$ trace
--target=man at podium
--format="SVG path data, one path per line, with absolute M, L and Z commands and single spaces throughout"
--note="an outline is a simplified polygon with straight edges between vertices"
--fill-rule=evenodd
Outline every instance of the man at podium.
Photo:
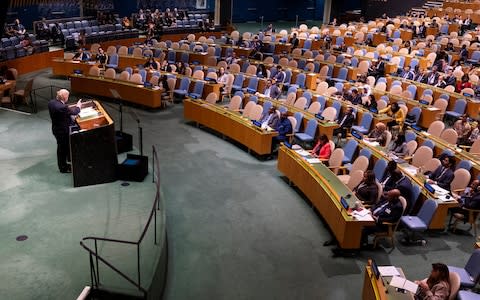
M 81 106 L 81 99 L 77 102 L 76 106 L 70 107 L 66 104 L 69 97 L 69 91 L 65 89 L 62 89 L 57 92 L 56 99 L 49 101 L 48 106 L 49 112 L 52 122 L 52 132 L 57 141 L 57 160 L 59 171 L 62 173 L 71 173 L 71 167 L 67 162 L 69 159 L 70 154 L 69 147 L 69 127 L 73 122 L 71 116 L 76 115 L 80 112 Z

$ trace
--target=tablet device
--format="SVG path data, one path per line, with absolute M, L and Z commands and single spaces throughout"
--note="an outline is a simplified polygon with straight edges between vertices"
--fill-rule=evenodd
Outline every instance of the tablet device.
M 351 133 L 351 135 L 358 139 L 362 139 L 362 137 L 357 131 L 353 130 Z

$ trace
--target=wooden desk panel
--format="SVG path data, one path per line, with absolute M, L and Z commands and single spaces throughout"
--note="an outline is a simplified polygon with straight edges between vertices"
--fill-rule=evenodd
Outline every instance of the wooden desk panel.
M 244 119 L 232 112 L 230 112 L 223 108 L 215 105 L 210 105 L 203 101 L 195 101 L 187 99 L 184 102 L 184 118 L 203 125 L 225 135 L 226 136 L 244 145 L 249 149 L 260 155 L 271 154 L 272 138 L 277 135 L 277 132 L 267 132 L 254 125 L 248 120 Z
M 83 76 L 73 76 L 70 78 L 71 84 L 71 89 L 73 92 L 109 98 L 114 98 L 110 90 L 116 90 L 124 101 L 141 105 L 151 108 L 161 108 L 161 97 L 162 89 L 153 89 L 145 88 L 142 86 L 131 83 L 97 77 Z
M 346 211 L 341 207 L 339 194 L 345 197 L 344 193 L 352 193 L 329 169 L 322 164 L 316 164 L 317 167 L 313 167 L 301 158 L 294 151 L 282 146 L 279 150 L 278 163 L 277 168 L 281 172 L 303 192 L 317 209 L 331 229 L 337 240 L 340 248 L 347 249 L 358 249 L 360 246 L 362 230 L 364 226 L 370 226 L 375 223 L 372 221 L 358 221 L 347 215 Z M 356 198 L 353 194 L 348 201 L 355 202 Z
M 14 68 L 18 70 L 18 75 L 22 75 L 27 73 L 36 71 L 47 68 L 51 66 L 51 61 L 53 58 L 60 57 L 63 59 L 64 54 L 64 50 L 62 49 L 48 52 L 44 52 L 10 60 L 5 61 L 0 63 L 0 66 L 6 65 L 9 68 Z
M 51 61 L 52 74 L 56 76 L 63 76 L 67 77 L 73 74 L 75 70 L 81 70 L 83 75 L 88 75 L 91 67 L 97 65 L 96 63 L 91 64 L 86 62 L 77 61 L 71 60 L 65 60 L 62 58 L 60 59 L 56 58 Z

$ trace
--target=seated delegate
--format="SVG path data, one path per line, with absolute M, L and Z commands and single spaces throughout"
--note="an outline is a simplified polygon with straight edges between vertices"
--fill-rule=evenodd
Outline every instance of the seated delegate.
M 445 300 L 449 299 L 450 289 L 449 275 L 449 271 L 448 266 L 442 263 L 433 263 L 432 266 L 432 270 L 430 276 L 426 280 L 418 281 L 414 281 L 420 286 L 415 296 L 415 300 Z
M 332 151 L 328 138 L 325 134 L 321 134 L 319 137 L 317 142 L 315 146 L 310 152 L 312 156 L 319 158 L 319 159 L 324 161 L 328 161 L 331 155 Z

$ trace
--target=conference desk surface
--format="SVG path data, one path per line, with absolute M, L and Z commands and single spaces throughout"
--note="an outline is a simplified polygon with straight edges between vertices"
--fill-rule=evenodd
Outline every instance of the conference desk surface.
M 316 208 L 330 228 L 338 242 L 340 248 L 347 249 L 356 249 L 360 248 L 362 230 L 364 226 L 370 226 L 374 225 L 374 221 L 359 221 L 350 216 L 340 203 L 340 196 L 344 197 L 352 208 L 358 199 L 339 179 L 328 167 L 321 163 L 315 164 L 310 164 L 295 151 L 282 146 L 279 149 L 277 169 L 282 173 L 302 191 Z
M 77 75 L 72 74 L 70 78 L 72 92 L 110 98 L 116 98 L 112 91 L 116 91 L 121 99 L 124 101 L 137 104 L 151 108 L 161 108 L 161 94 L 163 90 L 160 88 L 146 88 L 142 85 L 124 81 L 91 76 Z
M 63 76 L 67 77 L 75 73 L 76 70 L 80 70 L 84 74 L 89 74 L 89 71 L 92 66 L 99 65 L 94 61 L 86 61 L 68 60 L 61 58 L 55 58 L 51 60 L 52 74 L 56 76 Z
M 415 184 L 421 187 L 421 192 L 420 197 L 424 199 L 420 199 L 416 202 L 422 203 L 427 199 L 433 199 L 437 202 L 438 206 L 432 219 L 429 225 L 429 229 L 436 230 L 443 230 L 445 227 L 445 221 L 447 217 L 449 208 L 456 207 L 458 206 L 458 202 L 454 200 L 446 202 L 441 201 L 435 198 L 435 195 L 427 191 L 424 187 L 424 177 L 422 176 L 414 175 L 407 171 L 409 166 L 406 162 L 404 163 L 399 163 L 398 168 L 411 180 L 412 184 Z M 358 139 L 354 138 L 359 142 L 360 147 L 370 149 L 374 158 L 374 160 L 379 159 L 391 160 L 387 155 L 382 147 L 378 146 L 374 146 L 370 143 L 368 143 L 363 140 Z
M 184 118 L 205 126 L 214 130 L 242 144 L 252 151 L 260 155 L 264 155 L 271 154 L 272 138 L 277 135 L 277 132 L 267 131 L 253 125 L 251 121 L 244 118 L 238 113 L 230 111 L 221 106 L 210 104 L 202 100 L 198 100 L 184 99 Z
M 392 278 L 391 276 L 383 277 L 376 278 L 373 274 L 371 266 L 367 265 L 365 268 L 364 279 L 364 283 L 362 293 L 362 300 L 414 300 L 414 295 L 410 292 L 404 292 L 406 293 L 399 292 L 393 287 L 388 284 Z M 405 277 L 402 268 L 396 268 L 402 277 Z

